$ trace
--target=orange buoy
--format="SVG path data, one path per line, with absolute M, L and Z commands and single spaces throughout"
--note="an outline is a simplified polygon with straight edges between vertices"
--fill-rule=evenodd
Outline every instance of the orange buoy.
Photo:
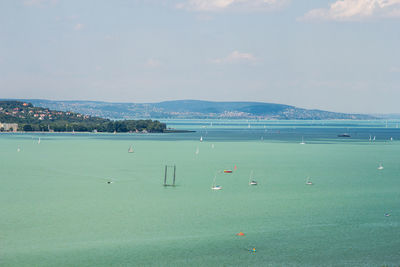
M 240 232 L 235 235 L 237 236 L 244 236 L 246 235 L 242 232 Z

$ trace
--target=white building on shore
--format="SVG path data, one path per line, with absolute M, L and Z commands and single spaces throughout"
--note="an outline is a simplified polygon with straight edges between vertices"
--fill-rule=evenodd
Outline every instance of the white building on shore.
M 16 123 L 1 123 L 0 121 L 0 127 L 1 131 L 11 131 L 16 132 L 18 129 L 18 124 Z

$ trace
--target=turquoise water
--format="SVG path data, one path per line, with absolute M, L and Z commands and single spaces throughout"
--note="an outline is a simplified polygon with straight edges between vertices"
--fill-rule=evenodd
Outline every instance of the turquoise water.
M 133 265 L 168 266 L 398 266 L 400 262 L 400 188 L 400 131 L 392 121 L 388 128 L 380 122 L 270 122 L 249 122 L 224 122 L 220 124 L 201 121 L 170 121 L 169 126 L 176 128 L 196 129 L 195 133 L 171 134 L 0 134 L 0 141 L 0 266 L 128 266 Z M 162 187 L 165 164 L 177 166 L 177 187 Z M 224 188 L 216 192 L 210 189 L 216 172 L 216 182 Z M 258 182 L 257 186 L 248 186 L 250 171 Z M 350 132 L 351 138 L 338 138 L 337 133 Z M 234 169 L 235 164 L 238 169 L 231 174 L 219 173 L 225 169 Z M 307 175 L 313 183 L 312 187 L 305 184 Z M 134 147 L 135 153 L 126 153 L 130 145 Z M 369 141 L 369 135 L 376 136 L 376 142 Z M 245 232 L 245 237 L 235 236 L 239 232 Z M 383 164 L 384 170 L 377 170 L 379 163 Z M 254 247 L 258 250 L 254 254 L 248 250 Z M 300 146 L 302 136 L 306 144 Z M 201 135 L 205 141 L 198 142 Z

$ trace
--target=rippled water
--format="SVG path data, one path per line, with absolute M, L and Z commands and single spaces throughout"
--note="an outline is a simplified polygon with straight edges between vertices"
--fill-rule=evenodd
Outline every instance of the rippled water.
M 400 155 L 400 133 L 396 122 L 390 122 L 387 129 L 385 122 L 280 122 L 214 121 L 211 127 L 210 121 L 169 121 L 168 126 L 179 129 L 195 129 L 196 133 L 162 134 L 0 134 L 0 266 L 117 266 L 126 265 L 179 266 L 334 266 L 397 266 L 400 262 L 400 207 Z M 165 164 L 177 166 L 176 187 L 162 187 Z M 219 191 L 211 191 L 214 175 L 217 183 L 224 188 Z M 251 170 L 258 186 L 248 186 Z M 352 138 L 338 138 L 337 134 L 349 132 Z M 130 145 L 134 147 L 135 153 L 126 153 Z M 221 173 L 225 169 L 235 170 L 232 174 Z M 308 175 L 314 185 L 305 185 Z M 369 141 L 369 135 L 377 137 L 375 141 Z M 383 164 L 384 170 L 377 170 L 379 163 Z M 239 232 L 244 232 L 246 236 L 235 236 Z M 300 145 L 302 136 L 306 144 Z

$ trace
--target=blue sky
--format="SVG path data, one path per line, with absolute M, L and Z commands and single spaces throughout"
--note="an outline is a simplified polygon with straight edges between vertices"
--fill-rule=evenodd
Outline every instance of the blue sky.
M 400 113 L 400 52 L 400 0 L 214 0 L 122 0 L 116 1 L 34 0 L 16 0 L 12 1 L 0 1 L 0 88 L 1 98 L 35 98 L 67 100 L 96 100 L 122 102 L 151 102 L 179 99 L 197 99 L 221 101 L 256 101 L 289 104 L 307 108 L 316 108 L 335 111 L 371 113 Z

